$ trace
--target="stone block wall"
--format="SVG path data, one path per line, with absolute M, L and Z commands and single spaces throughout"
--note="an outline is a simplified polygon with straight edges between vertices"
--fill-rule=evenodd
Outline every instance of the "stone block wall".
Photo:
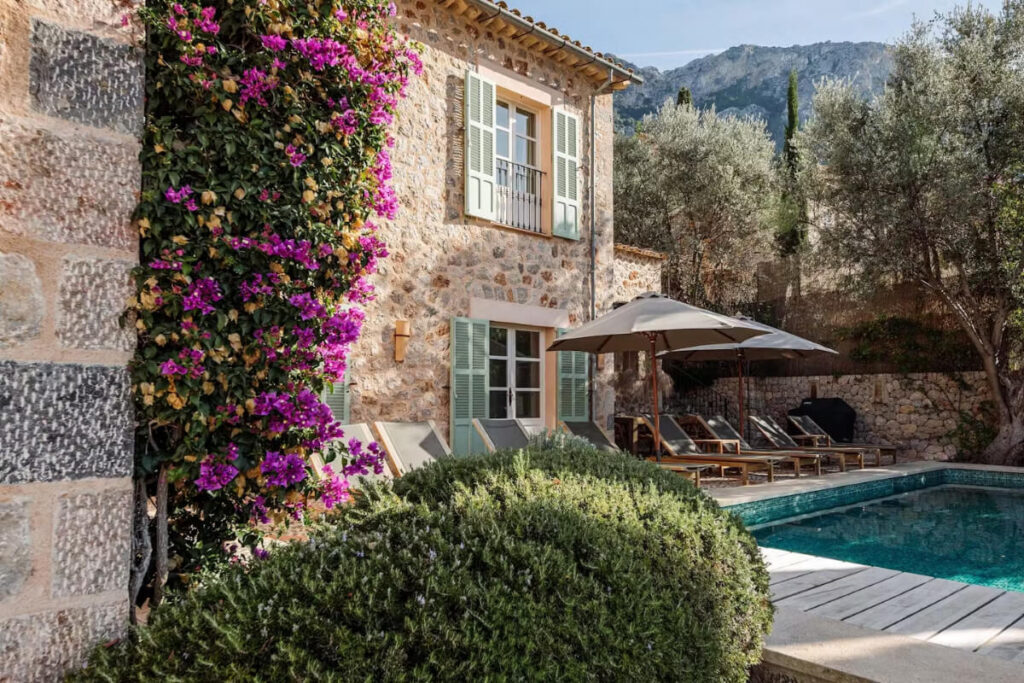
M 391 254 L 375 281 L 378 298 L 368 306 L 363 334 L 350 359 L 352 420 L 434 420 L 446 435 L 449 423 L 450 360 L 449 329 L 452 316 L 468 316 L 471 297 L 567 311 L 571 327 L 588 319 L 590 302 L 589 186 L 591 168 L 596 174 L 597 311 L 609 310 L 612 300 L 612 148 L 613 134 L 612 95 L 598 97 L 596 122 L 597 157 L 589 159 L 590 96 L 596 87 L 565 67 L 459 16 L 435 3 L 398 0 L 398 29 L 424 45 L 424 73 L 411 82 L 407 99 L 401 104 L 394 134 L 394 186 L 401 203 L 398 219 L 380 227 Z M 463 87 L 466 70 L 476 63 L 532 87 L 554 93 L 566 108 L 581 117 L 581 240 L 574 241 L 507 228 L 464 216 Z M 404 363 L 394 361 L 395 320 L 410 320 L 413 329 Z M 613 399 L 607 383 L 611 368 L 602 373 L 596 408 L 600 420 L 612 415 Z
M 948 436 L 959 424 L 961 411 L 978 416 L 986 402 L 990 400 L 990 394 L 983 372 L 970 372 L 954 376 L 940 373 L 898 374 L 827 375 L 792 377 L 751 377 L 749 381 L 748 409 L 753 412 L 765 412 L 785 424 L 788 411 L 798 406 L 802 400 L 815 395 L 819 398 L 842 397 L 857 413 L 854 437 L 859 441 L 884 441 L 901 446 L 901 457 L 909 459 L 946 460 L 956 455 L 956 448 Z M 704 413 L 725 411 L 734 417 L 737 413 L 737 378 L 717 379 L 712 387 L 674 397 L 671 402 L 680 410 L 693 410 Z
M 140 182 L 138 135 L 141 127 L 143 77 L 141 57 L 130 45 L 131 36 L 120 25 L 121 5 L 109 0 L 0 0 L 0 415 L 0 681 L 52 680 L 81 662 L 90 646 L 122 634 L 127 624 L 127 589 L 131 523 L 132 414 L 126 365 L 134 348 L 134 330 L 122 328 L 118 320 L 133 290 L 129 274 L 137 259 L 137 242 L 130 220 Z
M 614 303 L 627 303 L 642 294 L 649 292 L 663 292 L 663 268 L 667 256 L 658 252 L 617 243 L 614 247 L 613 280 L 614 284 L 613 295 Z M 651 387 L 647 354 L 623 353 L 614 355 L 613 362 L 614 366 L 613 385 L 615 393 L 615 414 L 637 414 L 649 411 L 651 404 Z M 671 378 L 663 372 L 659 372 L 659 385 L 662 401 L 667 398 L 672 387 Z

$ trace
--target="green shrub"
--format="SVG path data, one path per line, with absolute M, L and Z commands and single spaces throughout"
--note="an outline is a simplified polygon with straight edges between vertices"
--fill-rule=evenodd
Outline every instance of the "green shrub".
M 379 488 L 317 532 L 311 542 L 284 547 L 250 568 L 232 568 L 172 605 L 159 609 L 132 642 L 97 651 L 90 666 L 77 680 L 633 680 L 746 681 L 746 668 L 759 660 L 761 645 L 771 619 L 767 575 L 753 541 L 738 522 L 682 478 L 644 463 L 571 445 L 564 450 L 537 450 L 447 461 L 402 477 L 391 490 Z

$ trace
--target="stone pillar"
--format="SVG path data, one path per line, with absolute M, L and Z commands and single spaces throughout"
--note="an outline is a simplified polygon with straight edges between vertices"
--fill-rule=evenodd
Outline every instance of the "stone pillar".
M 122 329 L 119 319 L 133 290 L 129 273 L 137 261 L 137 239 L 129 220 L 140 184 L 138 156 L 142 114 L 143 73 L 140 55 L 131 47 L 129 30 L 120 27 L 120 9 L 110 0 L 0 0 L 0 681 L 50 680 L 82 662 L 91 645 L 121 635 L 127 623 L 127 590 L 131 532 L 132 410 L 126 366 L 135 344 L 131 321 Z

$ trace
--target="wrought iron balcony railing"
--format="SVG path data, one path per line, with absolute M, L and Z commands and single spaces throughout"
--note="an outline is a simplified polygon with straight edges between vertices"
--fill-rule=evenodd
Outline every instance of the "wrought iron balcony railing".
M 543 172 L 533 168 L 501 159 L 496 159 L 496 220 L 503 225 L 538 233 L 542 230 L 542 195 Z

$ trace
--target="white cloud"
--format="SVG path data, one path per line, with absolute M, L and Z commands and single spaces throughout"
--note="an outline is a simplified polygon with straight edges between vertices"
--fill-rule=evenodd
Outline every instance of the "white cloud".
M 867 9 L 849 14 L 847 18 L 862 18 L 878 16 L 889 12 L 902 6 L 907 4 L 908 0 L 889 0 L 891 1 L 881 3 Z

